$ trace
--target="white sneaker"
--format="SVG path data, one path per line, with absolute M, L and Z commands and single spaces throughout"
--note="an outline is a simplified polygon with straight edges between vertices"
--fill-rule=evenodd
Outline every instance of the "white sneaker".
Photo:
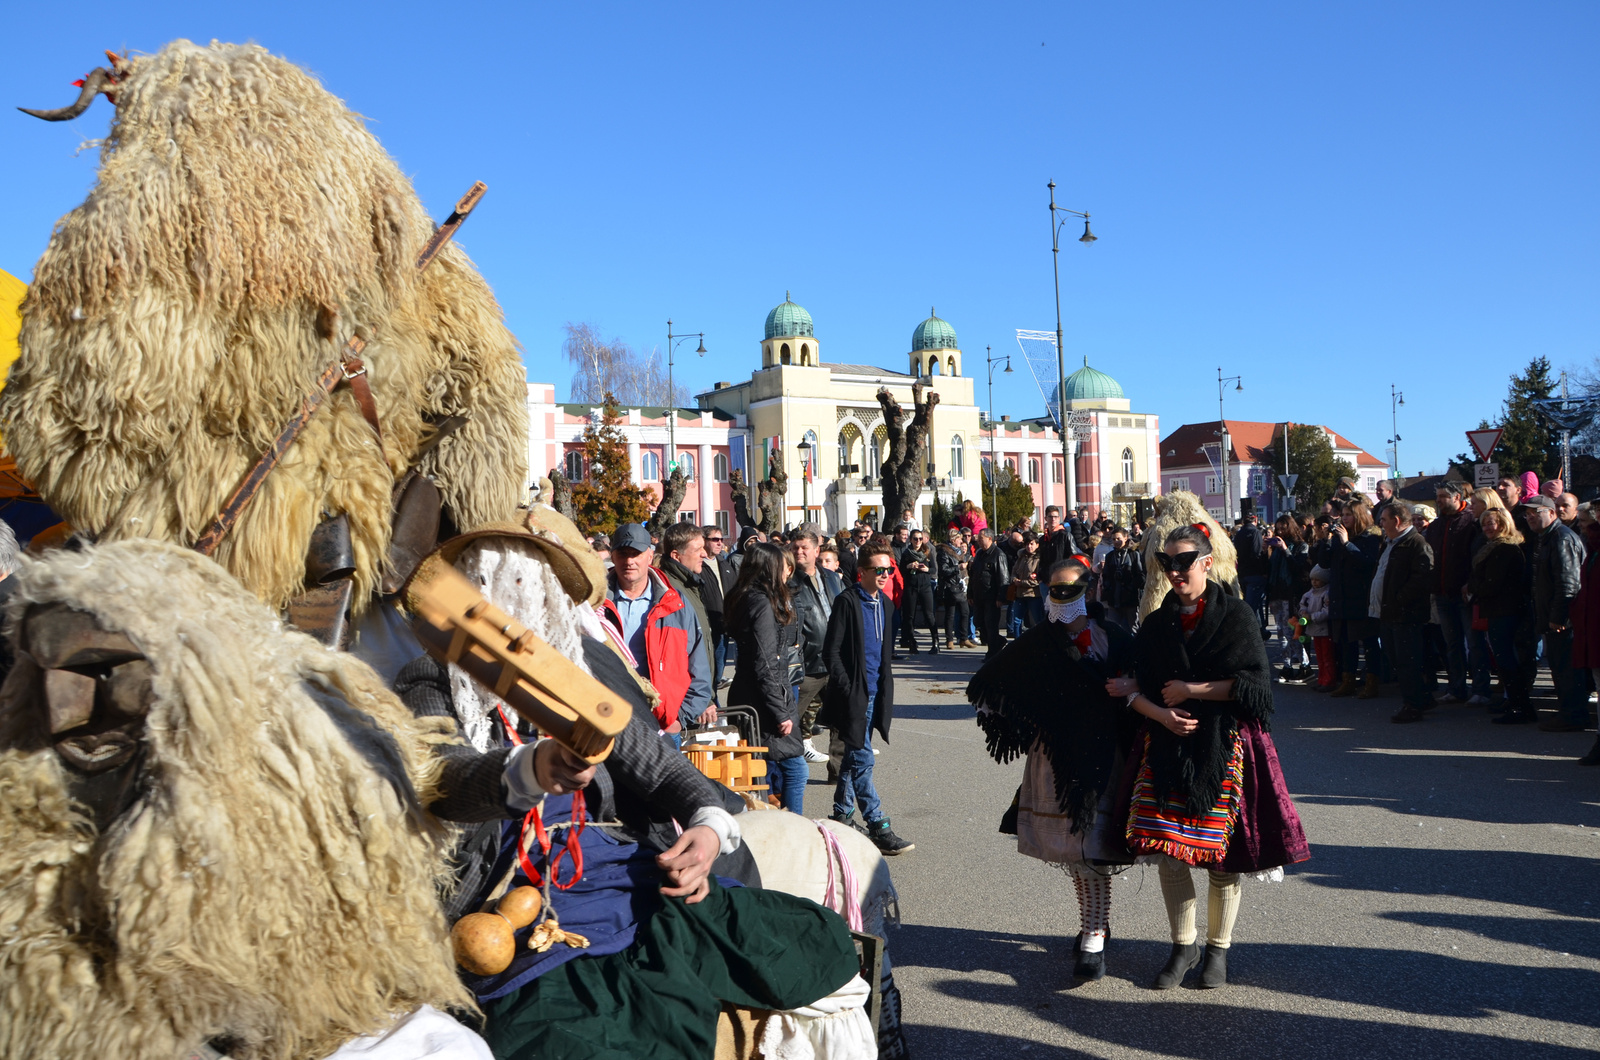
M 823 763 L 829 761 L 829 756 L 815 748 L 810 739 L 807 739 L 804 743 L 804 749 L 803 753 L 805 760 L 809 763 Z
M 881 753 L 877 747 L 872 748 L 872 752 L 875 756 Z

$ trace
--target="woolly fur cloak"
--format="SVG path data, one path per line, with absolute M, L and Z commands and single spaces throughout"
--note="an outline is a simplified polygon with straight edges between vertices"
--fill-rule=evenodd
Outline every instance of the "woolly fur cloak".
M 278 1060 L 325 1057 L 349 1038 L 382 1030 L 392 1018 L 427 1002 L 441 1008 L 472 1006 L 458 979 L 434 885 L 443 864 L 440 827 L 419 808 L 436 795 L 429 744 L 447 739 L 448 724 L 416 720 L 364 664 L 283 627 L 273 614 L 212 562 L 177 546 L 131 540 L 26 562 L 8 617 L 11 631 L 30 604 L 61 601 L 130 636 L 154 667 L 154 703 L 147 720 L 143 794 L 103 835 L 68 798 L 64 770 L 43 732 L 43 708 L 9 684 L 0 706 L 0 1050 L 2 1058 L 177 1058 L 206 1040 L 223 1039 L 233 1057 Z M 308 694 L 310 684 L 355 709 L 342 717 Z
M 1163 550 L 1166 538 L 1178 526 L 1201 524 L 1209 529 L 1213 560 L 1210 579 L 1227 585 L 1236 596 L 1241 595 L 1237 574 L 1237 552 L 1231 540 L 1206 509 L 1198 496 L 1186 491 L 1176 491 L 1160 497 L 1157 502 L 1157 517 L 1145 531 L 1141 542 L 1146 574 L 1139 610 L 1140 621 L 1157 609 L 1170 591 L 1170 585 L 1154 556 Z
M 306 544 L 323 513 L 350 513 L 356 558 L 358 608 L 380 579 L 390 532 L 390 494 L 395 478 L 412 465 L 434 422 L 459 414 L 468 422 L 421 460 L 459 530 L 513 517 L 528 488 L 526 388 L 519 350 L 486 283 L 455 244 L 419 275 L 414 262 L 435 227 L 405 176 L 355 115 L 303 70 L 259 47 L 177 41 L 151 56 L 133 57 L 116 87 L 116 115 L 102 150 L 98 181 L 86 200 L 58 223 L 22 309 L 21 354 L 0 397 L 0 425 L 20 471 L 73 527 L 103 541 L 141 536 L 191 545 L 354 332 L 360 334 L 384 434 L 382 450 L 347 389 L 338 390 L 311 422 L 215 556 L 220 563 L 276 608 L 303 588 Z

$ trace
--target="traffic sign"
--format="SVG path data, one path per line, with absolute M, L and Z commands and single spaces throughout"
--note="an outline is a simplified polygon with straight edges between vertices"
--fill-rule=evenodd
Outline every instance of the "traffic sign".
M 1287 494 L 1293 493 L 1299 476 L 1298 474 L 1285 474 L 1277 476 L 1283 491 Z
M 1503 428 L 1486 428 L 1477 430 L 1465 432 L 1470 443 L 1483 461 L 1489 460 L 1503 433 Z
M 1498 463 L 1492 462 L 1474 464 L 1474 488 L 1493 489 L 1500 479 Z

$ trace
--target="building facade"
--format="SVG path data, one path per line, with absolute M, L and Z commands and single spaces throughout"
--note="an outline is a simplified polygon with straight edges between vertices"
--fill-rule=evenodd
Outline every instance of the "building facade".
M 1227 524 L 1241 515 L 1243 499 L 1248 498 L 1259 515 L 1273 520 L 1282 508 L 1275 476 L 1283 470 L 1265 465 L 1266 449 L 1281 445 L 1285 423 L 1226 420 L 1183 425 L 1161 442 L 1163 491 L 1185 490 L 1199 495 L 1213 517 Z M 1357 469 L 1357 489 L 1374 497 L 1378 481 L 1388 476 L 1387 464 L 1323 425 L 1336 459 L 1344 459 Z M 1219 442 L 1224 425 L 1229 446 L 1225 496 Z

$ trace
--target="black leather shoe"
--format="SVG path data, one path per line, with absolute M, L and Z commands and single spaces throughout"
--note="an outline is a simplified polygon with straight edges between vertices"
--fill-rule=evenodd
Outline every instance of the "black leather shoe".
M 1212 989 L 1227 985 L 1227 971 L 1226 964 L 1228 949 L 1207 944 L 1205 950 L 1199 985 L 1203 989 Z
M 1091 953 L 1083 952 L 1080 947 L 1073 971 L 1074 979 L 1085 981 L 1097 981 L 1103 978 L 1105 974 L 1104 950 Z
M 1203 951 L 1198 942 L 1185 945 L 1174 944 L 1168 961 L 1153 983 L 1152 990 L 1170 990 L 1181 985 L 1186 975 L 1200 963 Z
M 1399 724 L 1415 722 L 1423 720 L 1425 716 L 1422 710 L 1411 706 L 1406 706 L 1390 717 L 1391 722 Z
M 1600 738 L 1597 738 L 1595 746 L 1583 757 L 1577 760 L 1579 765 L 1588 766 L 1600 766 Z

